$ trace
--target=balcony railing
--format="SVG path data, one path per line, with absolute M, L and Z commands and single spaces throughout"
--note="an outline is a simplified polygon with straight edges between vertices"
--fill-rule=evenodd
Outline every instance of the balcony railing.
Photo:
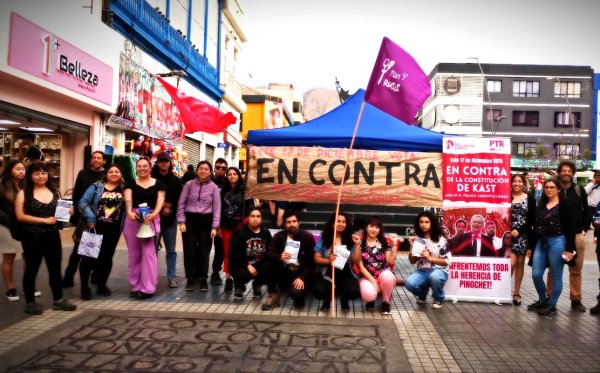
M 222 98 L 223 93 L 219 86 L 219 77 L 216 68 L 209 64 L 207 60 L 193 48 L 189 40 L 187 40 L 179 33 L 144 0 L 111 0 L 109 4 L 110 10 L 114 13 L 112 26 L 122 33 L 135 44 L 140 46 L 155 58 L 160 61 L 167 67 L 173 70 L 180 69 L 186 71 L 190 82 L 212 98 L 218 101 Z

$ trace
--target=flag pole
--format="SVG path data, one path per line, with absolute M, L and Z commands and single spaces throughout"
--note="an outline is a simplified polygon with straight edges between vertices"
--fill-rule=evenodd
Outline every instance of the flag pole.
M 337 229 L 337 222 L 339 214 L 339 210 L 341 201 L 342 190 L 344 185 L 345 177 L 348 167 L 349 159 L 354 143 L 358 129 L 362 116 L 366 102 L 364 99 L 363 99 L 357 119 L 351 141 L 350 146 L 346 151 L 346 156 L 344 166 L 337 198 L 335 215 L 333 225 L 334 223 L 334 234 Z M 332 273 L 331 300 L 331 304 L 332 316 L 336 318 L 335 285 L 335 268 L 332 261 L 331 265 L 332 267 Z M 334 240 L 332 243 L 332 252 L 333 252 L 335 241 L 335 233 L 334 236 Z M 347 225 L 350 222 L 346 222 Z

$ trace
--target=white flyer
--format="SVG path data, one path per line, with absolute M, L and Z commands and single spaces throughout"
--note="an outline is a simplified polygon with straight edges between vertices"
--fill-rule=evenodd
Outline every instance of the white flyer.
M 298 241 L 290 240 L 286 240 L 286 245 L 284 249 L 284 252 L 291 254 L 291 258 L 285 261 L 286 264 L 292 264 L 299 265 L 298 261 L 298 257 L 300 246 L 300 242 Z
M 54 217 L 55 216 L 57 220 L 58 221 L 65 222 L 69 222 L 71 216 L 70 214 L 70 210 L 73 205 L 73 201 L 69 200 L 59 199 L 57 202 L 57 206 Z
M 334 261 L 334 267 L 341 270 L 343 269 L 350 255 L 350 251 L 347 249 L 346 245 L 339 245 L 334 247 L 334 251 L 336 255 L 336 257 Z
M 421 253 L 425 248 L 425 239 L 420 237 L 417 237 L 414 242 L 412 246 L 411 253 L 412 256 L 417 257 L 421 257 Z

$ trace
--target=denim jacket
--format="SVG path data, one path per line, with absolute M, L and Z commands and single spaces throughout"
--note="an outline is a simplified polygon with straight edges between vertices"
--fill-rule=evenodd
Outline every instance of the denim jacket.
M 96 220 L 97 216 L 96 214 L 98 207 L 100 199 L 104 191 L 104 183 L 98 182 L 91 185 L 87 189 L 82 197 L 79 201 L 78 205 L 78 209 L 82 216 L 85 220 L 88 225 L 92 224 L 96 224 Z M 121 219 L 121 225 L 120 230 L 122 231 L 125 218 L 124 215 Z M 125 209 L 123 209 L 123 214 L 125 213 Z

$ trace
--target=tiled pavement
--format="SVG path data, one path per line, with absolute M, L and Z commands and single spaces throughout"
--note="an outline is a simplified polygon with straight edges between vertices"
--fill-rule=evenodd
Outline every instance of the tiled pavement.
M 412 369 L 417 372 L 526 371 L 600 372 L 600 317 L 571 311 L 568 296 L 568 275 L 565 275 L 565 287 L 559 303 L 559 314 L 548 319 L 526 311 L 525 305 L 536 299 L 529 266 L 526 271 L 522 292 L 523 302 L 521 306 L 461 302 L 454 304 L 447 302 L 441 310 L 433 310 L 430 305 L 417 305 L 415 299 L 401 286 L 394 291 L 391 316 L 382 316 L 377 309 L 369 312 L 358 299 L 351 304 L 351 312 L 337 314 L 338 319 L 348 319 L 389 318 L 393 320 Z M 165 288 L 164 250 L 160 252 L 160 284 L 156 296 L 146 301 L 128 299 L 126 250 L 121 242 L 115 256 L 115 264 L 109 284 L 115 294 L 109 298 L 97 296 L 91 301 L 79 301 L 79 286 L 66 290 L 65 295 L 78 304 L 78 311 L 69 313 L 49 310 L 51 299 L 45 268 L 40 271 L 37 283 L 43 293 L 41 301 L 47 308 L 42 316 L 29 316 L 23 312 L 24 301 L 12 302 L 0 299 L 0 354 L 11 350 L 51 329 L 88 310 L 110 310 L 202 312 L 253 315 L 274 315 L 292 317 L 331 317 L 328 313 L 319 312 L 319 302 L 309 298 L 303 310 L 293 309 L 291 299 L 283 299 L 282 307 L 266 312 L 259 307 L 266 299 L 266 294 L 260 299 L 253 297 L 249 286 L 244 300 L 234 300 L 231 293 L 225 293 L 221 287 L 211 287 L 208 292 L 185 292 L 183 286 L 176 289 Z M 584 304 L 589 307 L 595 304 L 598 291 L 598 267 L 591 253 L 594 248 L 589 234 L 584 277 Z M 413 270 L 404 254 L 397 261 L 397 273 L 405 277 Z M 71 250 L 70 232 L 66 229 L 63 235 L 65 261 Z M 182 273 L 182 255 L 178 255 L 178 272 Z M 21 275 L 19 259 L 15 278 L 19 279 Z

